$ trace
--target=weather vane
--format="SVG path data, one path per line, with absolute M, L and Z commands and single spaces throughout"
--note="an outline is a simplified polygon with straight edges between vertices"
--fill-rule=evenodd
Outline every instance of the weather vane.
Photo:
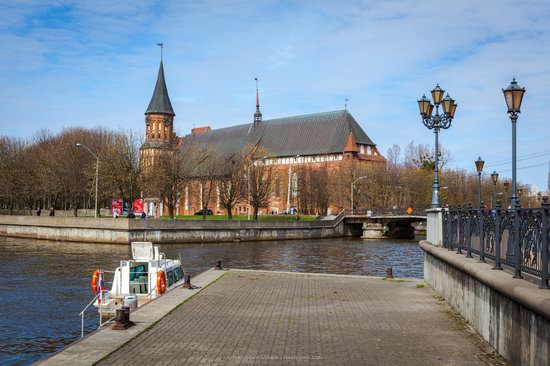
M 163 59 L 163 49 L 164 45 L 161 41 L 161 43 L 157 43 L 157 46 L 160 46 L 161 50 L 161 62 Z

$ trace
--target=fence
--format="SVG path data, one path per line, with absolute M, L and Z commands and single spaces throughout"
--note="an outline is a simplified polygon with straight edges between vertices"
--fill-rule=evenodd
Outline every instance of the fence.
M 527 273 L 540 279 L 540 288 L 548 289 L 549 271 L 549 253 L 548 249 L 549 235 L 549 209 L 548 198 L 544 197 L 540 208 L 524 208 L 518 207 L 506 210 L 502 210 L 499 204 L 492 210 L 488 211 L 472 208 L 471 204 L 464 208 L 453 208 L 445 209 L 443 213 L 443 245 L 450 250 L 456 250 L 458 254 L 465 251 L 467 257 L 471 257 L 473 252 L 478 255 L 483 262 L 487 258 L 494 261 L 494 269 L 502 269 L 501 265 L 506 265 L 514 269 L 514 278 L 521 278 L 523 272 Z

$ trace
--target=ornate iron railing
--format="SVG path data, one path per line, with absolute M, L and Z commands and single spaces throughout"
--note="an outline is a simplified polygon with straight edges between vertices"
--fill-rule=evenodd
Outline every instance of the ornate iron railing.
M 526 208 L 502 209 L 499 204 L 492 210 L 475 209 L 471 206 L 454 208 L 445 208 L 443 214 L 443 245 L 450 250 L 456 250 L 458 254 L 465 252 L 467 257 L 472 257 L 472 253 L 477 254 L 480 260 L 491 259 L 494 263 L 494 269 L 502 269 L 503 264 L 513 268 L 515 278 L 521 278 L 523 272 L 540 278 L 540 288 L 548 289 L 549 273 L 549 257 L 550 225 L 549 221 L 550 217 L 548 200 L 545 196 L 540 208 Z

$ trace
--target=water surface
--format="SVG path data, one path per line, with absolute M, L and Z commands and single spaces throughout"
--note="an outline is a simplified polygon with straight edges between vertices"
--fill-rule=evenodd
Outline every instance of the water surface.
M 96 269 L 114 270 L 120 261 L 130 257 L 130 246 L 55 242 L 0 237 L 0 364 L 29 364 L 44 357 L 79 338 L 81 329 L 79 313 L 94 296 L 91 290 L 91 276 Z M 286 271 L 385 276 L 387 266 L 392 266 L 396 277 L 423 277 L 423 258 L 421 250 L 416 241 L 365 241 L 355 238 L 339 238 L 322 240 L 201 244 L 179 244 L 161 245 L 161 250 L 170 258 L 176 258 L 181 255 L 184 269 L 193 275 L 212 267 L 219 258 L 225 266 L 231 268 L 260 269 Z M 85 320 L 85 329 L 88 333 L 97 327 L 96 309 L 91 309 Z

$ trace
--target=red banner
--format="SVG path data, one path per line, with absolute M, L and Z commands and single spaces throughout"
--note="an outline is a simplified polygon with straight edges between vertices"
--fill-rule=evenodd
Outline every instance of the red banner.
M 113 199 L 111 204 L 112 210 L 112 212 L 113 216 L 116 212 L 116 215 L 120 216 L 122 214 L 123 208 L 123 203 L 122 199 Z
M 141 199 L 137 199 L 133 202 L 132 209 L 133 213 L 137 214 L 141 214 L 143 211 L 143 200 Z

